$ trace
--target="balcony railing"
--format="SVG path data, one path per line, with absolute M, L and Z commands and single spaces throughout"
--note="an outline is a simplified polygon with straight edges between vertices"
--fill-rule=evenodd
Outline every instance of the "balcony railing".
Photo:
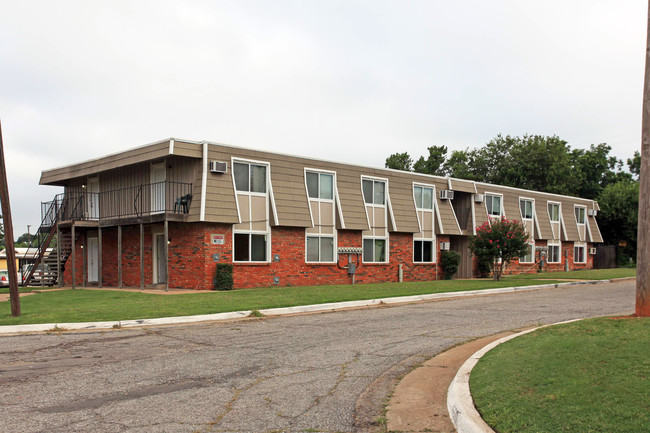
M 49 219 L 54 222 L 54 211 L 58 216 L 60 221 L 81 220 L 96 221 L 123 218 L 138 218 L 167 213 L 188 214 L 192 199 L 192 184 L 168 181 L 159 182 L 101 192 L 73 191 L 57 195 L 53 202 L 42 203 L 42 213 L 44 220 Z

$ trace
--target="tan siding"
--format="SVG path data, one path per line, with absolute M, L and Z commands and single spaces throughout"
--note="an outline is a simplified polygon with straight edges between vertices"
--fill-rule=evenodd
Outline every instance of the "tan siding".
M 578 231 L 574 210 L 574 206 L 575 202 L 563 198 L 557 201 L 562 202 L 561 210 L 566 230 L 567 238 L 562 240 L 573 241 L 580 241 Z
M 148 161 L 152 161 L 163 158 L 169 154 L 169 142 L 165 141 L 113 155 L 111 155 L 86 162 L 72 165 L 56 169 L 46 170 L 41 173 L 40 185 L 60 185 L 64 184 L 66 180 L 73 178 L 87 176 L 114 169 Z
M 189 143 L 181 141 L 174 141 L 173 155 L 188 157 L 202 159 L 202 144 L 196 143 Z
M 455 191 L 459 191 L 471 193 L 476 193 L 476 188 L 473 181 L 455 179 L 451 179 L 451 189 Z
M 602 243 L 603 239 L 597 223 L 596 218 L 589 216 L 587 218 L 587 222 L 589 225 L 590 230 L 591 234 L 591 238 L 590 242 L 598 243 Z
M 449 200 L 438 200 L 438 206 L 441 218 L 442 225 L 444 230 L 444 234 L 449 235 L 461 234 L 457 222 L 456 218 L 454 215 L 452 206 Z

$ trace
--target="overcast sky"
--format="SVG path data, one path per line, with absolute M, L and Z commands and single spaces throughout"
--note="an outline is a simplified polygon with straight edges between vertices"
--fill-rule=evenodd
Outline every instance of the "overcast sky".
M 641 114 L 648 2 L 640 0 L 386 1 L 241 1 L 32 1 L 0 0 L 0 111 L 16 237 L 40 222 L 40 201 L 50 200 L 60 189 L 38 185 L 41 170 L 77 162 L 170 137 L 209 141 L 381 167 L 390 153 L 408 151 L 414 159 L 425 153 L 428 145 L 446 145 L 450 150 L 480 147 L 498 134 L 558 134 L 574 148 L 588 148 L 591 143 L 608 142 L 616 156 L 625 160 L 640 148 Z

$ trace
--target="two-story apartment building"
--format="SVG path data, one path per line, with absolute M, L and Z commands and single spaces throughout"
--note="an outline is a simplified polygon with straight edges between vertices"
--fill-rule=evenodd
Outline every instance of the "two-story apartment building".
M 44 231 L 58 234 L 56 267 L 64 269 L 62 283 L 144 287 L 151 285 L 203 289 L 213 288 L 216 263 L 233 263 L 234 287 L 328 284 L 360 282 L 432 280 L 441 277 L 439 262 L 441 248 L 460 251 L 462 259 L 459 277 L 473 277 L 477 268 L 467 249 L 468 239 L 483 222 L 502 217 L 524 221 L 531 239 L 531 252 L 510 268 L 511 272 L 535 272 L 542 257 L 548 270 L 592 268 L 593 243 L 603 242 L 595 218 L 599 205 L 591 200 L 449 178 L 340 163 L 206 142 L 168 139 L 124 152 L 42 172 L 40 184 L 61 186 L 65 191 L 43 207 Z

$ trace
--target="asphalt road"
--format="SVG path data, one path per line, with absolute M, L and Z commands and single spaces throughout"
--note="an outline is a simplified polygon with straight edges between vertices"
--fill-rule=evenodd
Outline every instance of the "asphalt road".
M 0 432 L 259 432 L 377 432 L 376 422 L 390 389 L 404 372 L 447 348 L 461 342 L 501 331 L 583 317 L 634 312 L 634 281 L 607 284 L 585 285 L 542 291 L 498 295 L 332 313 L 181 326 L 95 332 L 13 336 L 0 337 Z

